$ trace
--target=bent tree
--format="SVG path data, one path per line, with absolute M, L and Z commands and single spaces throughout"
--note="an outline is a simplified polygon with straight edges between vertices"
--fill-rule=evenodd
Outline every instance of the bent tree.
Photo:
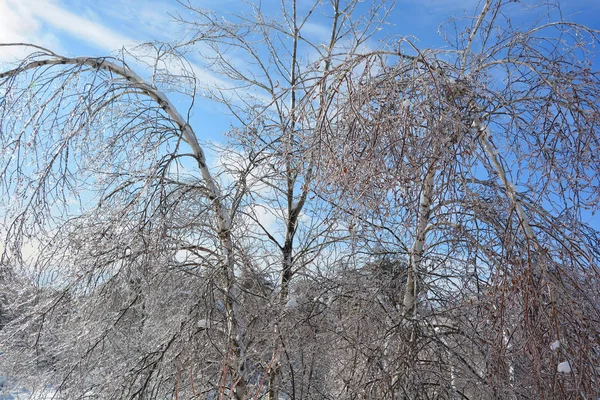
M 596 391 L 598 357 L 597 326 L 592 320 L 597 320 L 598 232 L 584 222 L 597 208 L 600 166 L 593 155 L 598 152 L 599 80 L 593 68 L 590 44 L 598 42 L 598 32 L 575 24 L 561 21 L 538 24 L 527 29 L 511 26 L 511 5 L 488 0 L 463 33 L 450 42 L 451 50 L 419 49 L 407 40 L 400 40 L 397 56 L 376 54 L 359 61 L 370 66 L 356 75 L 339 74 L 336 85 L 348 87 L 325 134 L 315 138 L 320 154 L 326 153 L 323 170 L 325 184 L 330 186 L 331 176 L 344 176 L 329 196 L 361 209 L 362 223 L 372 234 L 371 240 L 381 244 L 382 231 L 388 251 L 402 254 L 407 261 L 407 279 L 403 295 L 403 309 L 392 323 L 406 327 L 405 358 L 397 367 L 395 382 L 402 382 L 403 396 L 410 398 L 434 382 L 459 395 L 481 397 L 471 390 L 474 381 L 491 385 L 486 397 L 588 396 Z M 430 364 L 445 365 L 449 375 L 440 378 Z M 558 363 L 567 362 L 570 377 L 566 379 Z M 458 376 L 471 375 L 468 384 Z M 464 346 L 470 347 L 469 357 L 463 352 Z M 557 340 L 563 347 L 551 348 Z
M 385 28 L 386 4 L 374 3 L 367 14 L 359 2 L 284 3 L 276 17 L 251 4 L 246 14 L 220 16 L 186 3 L 186 38 L 178 43 L 141 45 L 138 53 L 104 58 L 66 57 L 30 44 L 31 54 L 0 74 L 0 126 L 3 235 L 1 319 L 2 373 L 33 389 L 54 391 L 59 398 L 378 398 L 573 398 L 598 396 L 599 336 L 598 232 L 587 222 L 598 207 L 598 126 L 600 85 L 592 56 L 599 32 L 561 19 L 558 6 L 526 9 L 534 17 L 522 19 L 525 3 L 488 0 L 468 18 L 445 25 L 447 44 L 443 49 L 424 49 L 401 37 L 375 45 L 374 34 Z M 234 121 L 225 145 L 215 149 L 219 162 L 207 162 L 203 137 L 192 117 L 198 93 L 225 106 Z M 199 51 L 207 65 L 226 85 L 201 92 L 188 56 Z M 327 20 L 325 43 L 314 31 Z M 148 77 L 133 71 L 150 60 Z
M 228 348 L 237 360 L 244 349 L 239 342 L 238 289 L 235 284 L 231 216 L 216 182 L 208 168 L 206 157 L 192 128 L 163 93 L 133 72 L 125 63 L 109 58 L 67 58 L 35 46 L 37 51 L 15 68 L 1 74 L 4 91 L 2 100 L 3 138 L 6 158 L 3 173 L 4 185 L 16 203 L 16 213 L 9 205 L 6 210 L 9 221 L 6 236 L 17 240 L 16 246 L 26 238 L 42 245 L 32 268 L 38 272 L 37 281 L 43 291 L 59 289 L 60 295 L 51 299 L 40 314 L 24 315 L 19 324 L 30 325 L 28 334 L 37 333 L 36 343 L 40 341 L 48 313 L 54 313 L 63 299 L 69 298 L 68 308 L 81 297 L 86 298 L 100 286 L 102 292 L 112 280 L 131 285 L 127 307 L 117 304 L 101 313 L 103 328 L 88 338 L 91 345 L 84 351 L 91 355 L 107 338 L 107 329 L 112 329 L 140 300 L 150 264 L 173 255 L 169 248 L 177 245 L 170 229 L 185 231 L 186 226 L 170 225 L 178 216 L 175 206 L 190 197 L 199 203 L 191 212 L 201 217 L 210 212 L 214 220 L 211 231 L 215 245 L 211 250 L 194 245 L 193 252 L 207 252 L 222 290 Z M 201 177 L 200 183 L 183 183 L 173 180 L 169 170 L 180 156 L 194 159 Z M 7 241 L 3 264 L 21 260 L 20 249 Z M 75 336 L 55 343 L 58 349 L 48 349 L 49 353 L 71 351 L 65 344 L 82 338 Z M 168 345 L 177 339 L 183 326 L 192 322 L 184 317 L 171 335 Z M 66 209 L 78 206 L 85 211 L 75 218 L 64 219 Z M 241 376 L 234 391 L 243 393 L 246 384 Z M 169 347 L 163 345 L 152 358 L 162 358 Z M 151 373 L 137 390 L 141 396 L 147 388 Z M 74 365 L 63 379 L 72 379 L 78 366 Z M 180 152 L 182 142 L 191 149 L 191 155 Z M 145 306 L 142 302 L 141 324 L 146 323 Z M 87 195 L 96 206 L 86 211 Z M 19 110 L 30 110 L 21 118 Z M 141 359 L 142 370 L 149 360 Z M 88 187 L 86 179 L 94 181 Z M 161 237 L 151 237 L 161 231 Z M 56 279 L 45 274 L 57 274 Z

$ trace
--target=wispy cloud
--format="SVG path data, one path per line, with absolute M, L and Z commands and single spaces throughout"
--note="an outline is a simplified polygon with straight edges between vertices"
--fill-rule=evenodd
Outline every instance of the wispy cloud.
M 95 18 L 103 18 L 112 22 L 121 24 L 121 29 L 125 32 L 134 32 L 145 37 L 151 37 L 155 39 L 168 41 L 179 36 L 180 32 L 179 26 L 174 22 L 173 15 L 177 15 L 178 6 L 176 2 L 159 0 L 146 0 L 142 2 L 127 0 L 111 0 L 111 7 L 97 6 L 92 9 L 93 5 L 89 5 L 88 8 Z
M 18 42 L 27 41 L 32 34 L 39 32 L 40 28 L 40 24 L 35 18 L 31 9 L 21 2 L 9 0 L 0 0 L 0 42 Z
M 302 28 L 302 35 L 318 43 L 328 44 L 331 34 L 331 27 L 327 25 L 311 22 L 306 22 Z
M 87 18 L 82 17 L 68 10 L 55 1 L 47 0 L 0 0 L 0 42 L 5 43 L 23 42 L 32 43 L 46 47 L 61 53 L 68 46 L 64 46 L 64 38 L 60 37 L 63 33 L 74 39 L 102 52 L 111 52 L 135 43 L 134 39 L 107 28 L 101 24 Z M 27 50 L 12 48 L 1 48 L 0 53 L 0 61 L 9 61 L 23 56 Z
M 42 22 L 37 18 L 29 1 L 9 0 L 0 0 L 0 43 L 13 43 L 17 42 L 35 43 L 47 47 L 58 48 L 58 38 L 51 33 L 42 31 Z M 5 48 L 0 48 L 0 62 L 9 61 L 24 56 L 29 50 L 14 48 Z
M 50 1 L 42 1 L 36 0 L 31 12 L 42 21 L 50 25 L 55 29 L 65 32 L 92 47 L 107 51 L 112 51 L 135 44 L 135 40 L 119 33 L 89 19 L 82 17 L 71 12 Z
M 404 5 L 418 6 L 424 12 L 440 14 L 447 13 L 449 17 L 451 13 L 455 13 L 457 11 L 465 10 L 472 12 L 479 6 L 480 9 L 484 2 L 480 0 L 464 0 L 460 1 L 452 0 L 429 0 L 425 1 L 419 0 L 400 0 L 396 6 L 399 10 Z
M 150 10 L 146 7 L 134 9 L 122 2 L 114 3 L 124 11 L 128 11 L 119 18 L 115 17 L 112 21 L 131 27 L 143 27 L 147 29 L 138 29 L 139 37 L 133 37 L 119 32 L 100 22 L 105 13 L 98 9 L 87 7 L 78 10 L 77 14 L 55 0 L 0 0 L 0 43 L 21 42 L 32 43 L 47 47 L 59 53 L 65 53 L 64 48 L 70 47 L 65 43 L 74 41 L 84 43 L 89 47 L 108 54 L 123 48 L 133 48 L 138 42 L 154 40 L 161 33 L 158 27 L 162 24 L 167 25 L 170 18 L 167 13 L 160 13 Z M 214 87 L 229 87 L 228 83 L 220 79 L 213 74 L 197 65 L 192 64 L 191 68 L 203 86 Z M 31 49 L 0 48 L 0 61 L 7 61 L 24 56 Z M 176 74 L 181 73 L 181 65 L 174 63 L 168 66 Z M 140 18 L 146 21 L 141 23 Z

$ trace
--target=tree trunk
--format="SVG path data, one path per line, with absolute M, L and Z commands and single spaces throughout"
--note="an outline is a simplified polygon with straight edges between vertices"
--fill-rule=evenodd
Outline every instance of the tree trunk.
M 436 170 L 433 163 L 428 169 L 423 184 L 417 220 L 417 224 L 415 241 L 412 247 L 407 272 L 407 280 L 405 289 L 403 302 L 404 308 L 404 316 L 409 317 L 416 314 L 417 299 L 419 288 L 419 280 L 420 268 L 424 250 L 426 231 L 431 212 L 431 205 L 433 193 L 434 181 Z

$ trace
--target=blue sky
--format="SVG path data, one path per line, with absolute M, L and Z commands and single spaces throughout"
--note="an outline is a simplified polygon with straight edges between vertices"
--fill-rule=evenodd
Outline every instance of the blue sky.
M 123 47 L 130 47 L 140 42 L 173 40 L 181 35 L 181 28 L 170 15 L 186 11 L 174 0 L 107 0 L 102 2 L 87 0 L 0 0 L 0 43 L 17 42 L 33 43 L 49 48 L 58 53 L 70 56 L 104 56 L 113 54 Z M 411 36 L 421 48 L 445 46 L 438 29 L 442 23 L 453 17 L 472 16 L 481 5 L 480 0 L 398 0 L 395 8 L 388 21 L 387 34 Z M 223 140 L 222 134 L 229 129 L 232 119 L 223 109 L 202 102 L 197 104 L 192 124 L 200 139 L 219 142 Z M 562 6 L 562 14 L 566 19 L 600 29 L 600 0 L 564 0 Z M 195 5 L 222 13 L 239 10 L 242 2 L 238 0 L 203 0 L 194 2 Z M 20 54 L 9 54 L 6 48 L 0 48 L 0 62 L 9 61 Z M 278 8 L 281 0 L 262 0 L 263 5 L 272 4 Z M 512 9 L 517 20 L 523 5 L 516 4 Z M 319 26 L 313 26 L 313 34 L 318 35 L 320 31 Z M 321 34 L 328 33 L 324 25 Z
M 103 56 L 112 54 L 123 46 L 130 47 L 137 43 L 156 40 L 169 41 L 181 36 L 181 28 L 170 16 L 181 11 L 185 18 L 185 10 L 174 0 L 107 0 L 102 2 L 87 0 L 0 0 L 0 42 L 25 42 L 39 44 L 61 54 L 76 56 L 84 55 Z M 414 36 L 420 47 L 441 46 L 445 45 L 438 31 L 440 24 L 452 17 L 471 16 L 482 3 L 478 0 L 398 0 L 385 28 L 386 33 Z M 569 0 L 562 3 L 562 13 L 567 18 L 600 29 L 600 21 L 596 17 L 600 12 L 600 2 L 593 0 Z M 221 110 L 205 106 L 206 110 L 196 110 L 196 118 L 204 116 L 210 120 L 209 138 L 218 140 L 220 133 L 229 128 L 230 120 Z M 197 6 L 219 12 L 238 11 L 243 3 L 238 0 L 200 0 L 192 3 Z M 272 6 L 275 10 L 280 7 L 280 1 L 262 1 L 264 9 Z M 10 60 L 15 54 L 7 54 L 6 49 L 0 49 L 0 61 Z

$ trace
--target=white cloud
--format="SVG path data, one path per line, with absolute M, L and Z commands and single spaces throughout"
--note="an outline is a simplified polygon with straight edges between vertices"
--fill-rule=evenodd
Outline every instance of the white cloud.
M 134 40 L 105 27 L 104 26 L 89 19 L 81 17 L 59 6 L 51 1 L 31 1 L 27 1 L 30 5 L 31 11 L 37 18 L 53 26 L 54 28 L 65 32 L 81 41 L 86 43 L 93 47 L 108 51 L 112 51 L 117 50 L 125 46 L 130 46 L 135 44 Z
M 24 239 L 20 249 L 22 258 L 26 265 L 32 265 L 40 253 L 41 244 L 38 239 L 33 238 Z M 4 245 L 6 240 L 6 226 L 0 225 L 0 256 L 4 253 L 5 249 Z
M 302 35 L 308 38 L 313 39 L 320 43 L 326 44 L 329 42 L 331 34 L 331 27 L 327 25 L 310 22 L 306 22 L 302 28 Z
M 465 0 L 457 2 L 456 0 L 430 0 L 426 1 L 418 0 L 404 0 L 399 2 L 397 7 L 400 9 L 403 4 L 409 4 L 416 5 L 424 9 L 428 12 L 443 13 L 465 10 L 472 12 L 478 5 L 484 3 L 477 0 Z
M 52 32 L 62 32 L 75 39 L 103 52 L 109 53 L 125 47 L 133 47 L 136 43 L 135 39 L 119 33 L 95 21 L 99 17 L 93 12 L 88 10 L 85 14 L 91 16 L 90 18 L 80 16 L 62 7 L 55 0 L 0 0 L 0 43 L 30 43 L 40 45 L 59 53 L 63 53 L 59 40 Z M 192 64 L 193 71 L 203 86 L 226 88 L 231 85 L 199 66 Z M 32 49 L 0 47 L 0 61 L 8 61 L 20 58 L 29 53 Z M 146 22 L 152 20 L 151 26 L 155 26 L 165 19 L 160 19 L 157 13 L 150 13 L 154 18 L 146 18 Z M 181 73 L 181 66 L 174 63 L 168 66 L 175 74 Z M 153 40 L 151 36 L 136 39 L 147 40 Z M 140 22 L 136 22 L 132 20 L 131 24 L 144 25 Z M 148 17 L 149 10 L 142 14 Z M 148 36 L 153 33 L 145 32 Z M 122 17 L 120 22 L 125 23 Z
M 262 232 L 262 229 L 257 225 L 259 224 L 282 243 L 283 243 L 283 235 L 280 229 L 283 217 L 282 215 L 283 211 L 275 207 L 265 204 L 251 204 L 244 210 L 246 214 L 243 219 L 247 227 L 250 232 Z
M 28 1 L 8 0 L 0 0 L 0 43 L 35 43 L 42 46 L 58 48 L 58 39 L 52 34 L 43 32 L 41 23 L 34 13 L 34 9 Z M 30 49 L 11 47 L 0 47 L 0 62 L 8 61 L 23 57 L 30 52 Z
M 35 18 L 31 9 L 25 3 L 11 0 L 0 0 L 0 42 L 6 43 L 9 42 L 24 42 L 28 41 L 32 34 L 39 32 L 40 28 L 40 24 Z
M 62 52 L 62 47 L 57 34 L 62 31 L 79 41 L 86 43 L 97 49 L 110 52 L 135 43 L 134 40 L 111 30 L 98 23 L 75 14 L 60 6 L 57 2 L 50 0 L 0 0 L 0 43 L 30 43 L 46 47 L 57 52 Z M 4 47 L 0 49 L 0 61 L 8 61 L 22 57 L 31 51 L 31 49 Z
M 142 32 L 144 36 L 167 41 L 178 37 L 181 30 L 177 23 L 174 22 L 173 17 L 181 7 L 178 7 L 176 2 L 170 1 L 161 1 L 145 0 L 142 4 L 128 0 L 113 0 L 110 7 L 104 7 L 89 11 L 95 20 L 102 18 L 107 18 L 112 21 L 118 21 L 122 26 L 125 31 Z

